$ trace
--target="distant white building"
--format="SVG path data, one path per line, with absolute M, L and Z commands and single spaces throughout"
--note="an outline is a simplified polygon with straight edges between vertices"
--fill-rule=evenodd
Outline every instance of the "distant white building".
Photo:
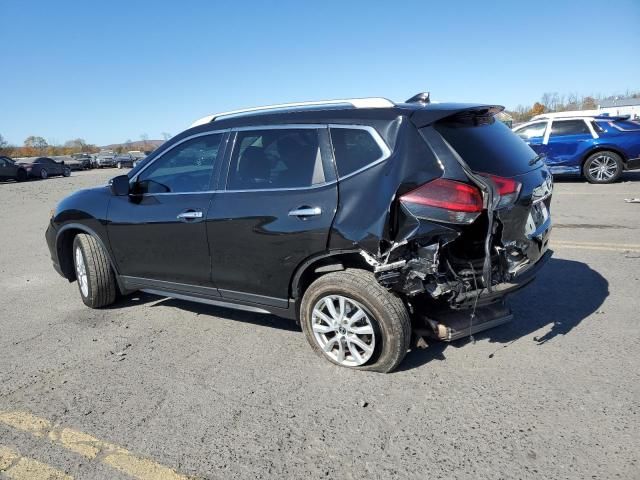
M 555 112 L 546 113 L 534 116 L 532 120 L 540 118 L 569 117 L 579 117 L 603 115 L 608 115 L 612 116 L 621 115 L 629 115 L 631 120 L 640 118 L 640 98 L 627 97 L 623 98 L 619 97 L 612 100 L 602 100 L 597 109 L 593 110 L 582 110 Z
M 630 119 L 640 118 L 640 98 L 626 97 L 624 98 L 618 97 L 611 100 L 602 100 L 598 107 L 599 114 L 607 113 L 610 115 L 630 115 Z

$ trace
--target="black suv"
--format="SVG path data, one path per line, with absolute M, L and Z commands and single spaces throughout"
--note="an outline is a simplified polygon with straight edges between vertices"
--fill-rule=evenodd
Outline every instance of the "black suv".
M 449 341 L 503 323 L 512 318 L 504 296 L 529 282 L 550 254 L 548 247 L 552 177 L 541 159 L 521 140 L 494 117 L 503 107 L 473 104 L 430 104 L 426 95 L 419 95 L 402 104 L 375 98 L 279 105 L 207 116 L 160 147 L 126 175 L 115 177 L 109 185 L 78 192 L 64 199 L 54 211 L 46 236 L 55 269 L 70 281 L 77 280 L 83 303 L 92 308 L 110 305 L 119 294 L 139 291 L 255 312 L 268 312 L 297 320 L 314 350 L 337 365 L 387 372 L 396 368 L 412 345 L 423 343 L 425 335 Z

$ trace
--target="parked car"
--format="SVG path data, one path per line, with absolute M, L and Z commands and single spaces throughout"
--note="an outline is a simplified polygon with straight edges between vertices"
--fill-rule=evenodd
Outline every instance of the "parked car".
M 545 161 L 553 174 L 582 176 L 591 183 L 599 184 L 615 182 L 625 170 L 640 169 L 640 125 L 629 120 L 628 116 L 604 116 L 562 117 L 547 118 L 541 115 L 528 122 L 515 128 L 514 132 L 529 144 L 534 151 L 545 157 Z
M 20 160 L 19 165 L 25 168 L 29 177 L 45 179 L 51 176 L 63 176 L 68 177 L 71 173 L 71 169 L 66 165 L 64 161 L 58 162 L 48 157 L 39 157 L 32 160 Z
M 507 322 L 513 317 L 503 298 L 531 281 L 549 256 L 551 173 L 534 152 L 495 117 L 503 106 L 447 103 L 431 104 L 423 94 L 401 104 L 378 98 L 281 105 L 210 115 L 156 149 L 142 164 L 104 186 L 78 192 L 63 200 L 53 214 L 46 235 L 55 269 L 69 281 L 77 281 L 82 302 L 95 309 L 114 303 L 117 293 L 145 292 L 253 312 L 272 313 L 299 321 L 313 350 L 336 365 L 385 372 L 395 369 L 410 348 L 412 335 L 452 340 Z
M 9 157 L 5 156 L 0 156 L 0 180 L 6 180 L 11 179 L 15 180 L 19 182 L 27 180 L 28 176 L 27 170 L 22 166 L 17 164 L 14 160 Z
M 130 154 L 126 153 L 124 154 L 120 154 L 116 156 L 114 160 L 118 169 L 127 168 L 132 168 L 134 164 L 134 160 L 132 156 Z
M 86 153 L 76 153 L 71 155 L 72 158 L 80 163 L 81 167 L 81 169 L 91 169 L 92 167 L 92 159 L 90 154 Z
M 114 167 L 116 166 L 115 157 L 116 155 L 112 152 L 100 152 L 96 157 L 95 164 L 96 168 Z

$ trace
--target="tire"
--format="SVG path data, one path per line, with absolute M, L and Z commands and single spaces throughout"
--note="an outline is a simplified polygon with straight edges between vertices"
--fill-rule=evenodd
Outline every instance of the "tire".
M 623 163 L 621 157 L 617 153 L 609 151 L 599 151 L 589 156 L 585 162 L 582 170 L 584 176 L 589 183 L 598 184 L 605 184 L 612 183 L 618 180 L 622 174 L 623 170 Z
M 74 239 L 72 252 L 78 287 L 83 303 L 90 308 L 100 308 L 114 303 L 116 296 L 116 280 L 106 253 L 98 241 L 89 234 L 78 234 Z
M 27 180 L 28 179 L 28 175 L 25 169 L 19 169 L 16 175 L 16 181 L 18 182 L 22 182 Z
M 117 168 L 120 169 L 122 169 L 122 165 L 121 162 L 118 162 L 117 164 Z
M 48 178 L 48 173 L 46 169 L 41 169 L 40 174 L 40 178 L 44 180 Z
M 63 168 L 63 176 L 65 177 L 69 177 L 71 174 L 71 170 L 69 168 L 65 168 L 64 170 Z
M 401 362 L 409 349 L 411 334 L 411 322 L 407 309 L 401 299 L 381 286 L 371 272 L 358 269 L 348 269 L 344 271 L 329 273 L 320 277 L 311 284 L 304 294 L 300 308 L 300 323 L 307 340 L 317 354 L 337 365 L 356 369 L 387 373 L 393 371 Z M 327 301 L 333 304 L 340 318 L 339 311 L 341 303 L 340 297 L 344 298 L 345 306 L 342 311 L 347 313 L 349 318 L 360 316 L 361 320 L 350 325 L 332 328 L 319 315 L 328 316 Z M 356 343 L 348 341 L 356 336 L 369 350 L 362 349 Z M 373 331 L 371 335 L 361 335 L 354 333 L 353 328 L 358 328 L 362 333 Z M 325 348 L 332 344 L 331 350 L 327 353 L 323 348 L 323 343 Z M 340 362 L 340 349 L 344 352 Z M 344 324 L 344 320 L 335 325 Z M 357 355 L 351 349 L 355 348 Z

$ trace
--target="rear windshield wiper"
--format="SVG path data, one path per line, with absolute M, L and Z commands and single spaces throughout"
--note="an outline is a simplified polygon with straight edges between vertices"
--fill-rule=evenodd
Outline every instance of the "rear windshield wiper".
M 535 164 L 539 161 L 544 159 L 547 156 L 544 154 L 540 154 L 538 155 L 529 161 L 529 166 L 533 166 Z

